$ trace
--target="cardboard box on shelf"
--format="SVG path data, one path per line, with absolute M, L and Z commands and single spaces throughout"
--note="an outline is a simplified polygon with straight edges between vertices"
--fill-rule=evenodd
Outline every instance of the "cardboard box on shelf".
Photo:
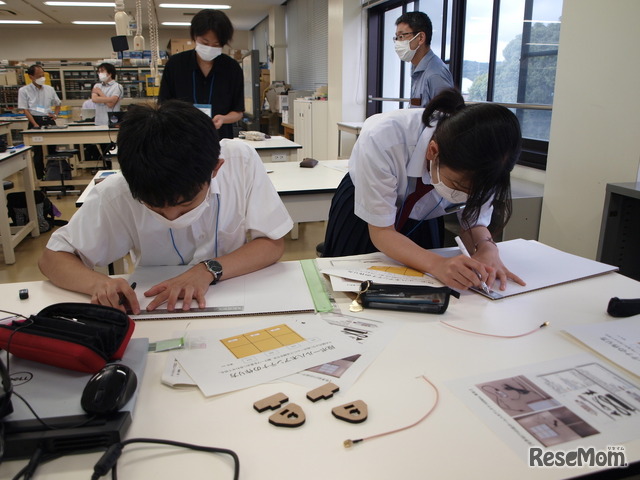
M 195 44 L 192 40 L 188 39 L 183 39 L 173 38 L 168 41 L 167 50 L 170 55 L 171 55 L 195 48 Z

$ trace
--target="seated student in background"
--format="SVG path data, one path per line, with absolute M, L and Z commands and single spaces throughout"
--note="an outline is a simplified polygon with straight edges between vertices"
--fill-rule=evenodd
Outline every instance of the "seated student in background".
M 488 229 L 494 206 L 499 209 L 498 218 L 506 224 L 511 212 L 510 174 L 521 151 L 521 134 L 517 117 L 506 108 L 495 104 L 480 104 L 465 106 L 462 96 L 455 90 L 445 90 L 431 101 L 425 109 L 405 109 L 372 116 L 366 120 L 349 161 L 349 172 L 342 181 L 332 201 L 322 256 L 343 256 L 379 251 L 408 266 L 431 274 L 450 287 L 462 289 L 480 285 L 482 279 L 490 288 L 498 278 L 502 290 L 508 279 L 525 284 L 502 263 L 497 248 Z M 458 215 L 462 231 L 461 237 L 473 258 L 461 256 L 446 259 L 426 249 L 440 247 L 444 231 L 441 217 L 460 204 L 467 205 Z
M 139 301 L 125 279 L 112 278 L 92 270 L 95 265 L 105 266 L 131 252 L 137 266 L 168 265 L 193 265 L 186 272 L 174 278 L 165 279 L 143 294 L 155 298 L 147 308 L 151 310 L 166 302 L 169 310 L 174 310 L 177 300 L 182 298 L 186 311 L 193 298 L 201 309 L 205 306 L 204 296 L 211 284 L 261 269 L 278 261 L 284 250 L 284 236 L 294 226 L 254 149 L 240 142 L 219 139 L 210 118 L 192 105 L 178 101 L 167 101 L 159 106 L 141 105 L 129 108 L 118 135 L 118 151 L 122 174 L 111 175 L 93 189 L 81 208 L 75 213 L 67 225 L 53 233 L 39 262 L 40 269 L 56 286 L 91 295 L 91 302 L 123 309 L 120 300 L 122 294 L 134 313 L 140 313 Z

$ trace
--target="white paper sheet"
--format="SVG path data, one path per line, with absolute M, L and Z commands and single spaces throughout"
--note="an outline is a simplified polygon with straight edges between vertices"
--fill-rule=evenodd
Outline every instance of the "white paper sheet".
M 491 295 L 487 295 L 480 289 L 473 290 L 494 300 L 570 282 L 615 271 L 619 268 L 567 253 L 532 240 L 517 239 L 498 243 L 501 259 L 507 268 L 526 282 L 526 286 L 519 285 L 514 282 L 509 281 L 505 291 L 494 290 Z
M 586 345 L 618 365 L 635 374 L 640 376 L 640 319 L 636 316 L 628 318 L 612 320 L 595 324 L 575 325 L 564 330 Z
M 449 387 L 498 435 L 515 450 L 518 455 L 526 461 L 529 447 L 540 447 L 553 450 L 570 450 L 587 445 L 599 448 L 616 445 L 635 438 L 640 430 L 640 388 L 637 383 L 616 370 L 607 366 L 590 353 L 555 360 L 448 382 Z
M 345 336 L 352 342 L 356 353 L 347 358 L 337 358 L 325 364 L 318 365 L 282 379 L 283 380 L 313 388 L 326 383 L 331 382 L 339 386 L 343 392 L 350 388 L 369 365 L 375 360 L 394 337 L 400 327 L 396 324 L 389 323 L 346 315 L 330 313 L 319 314 L 328 324 Z
M 316 259 L 320 271 L 324 274 L 330 275 L 333 291 L 359 291 L 361 281 L 370 280 L 381 283 L 404 285 L 427 285 L 441 288 L 443 284 L 431 276 L 409 269 L 404 274 L 395 272 L 402 271 L 403 265 L 381 253 L 374 253 L 356 256 L 321 258 Z
M 348 357 L 357 353 L 354 344 L 316 315 L 308 314 L 301 314 L 293 316 L 269 316 L 254 325 L 217 330 L 189 331 L 186 336 L 186 349 L 173 352 L 168 358 L 162 382 L 170 384 L 186 384 L 186 380 L 181 371 L 176 369 L 175 358 L 179 364 L 198 386 L 206 397 L 228 392 L 268 382 L 335 359 Z M 302 338 L 301 340 L 290 344 L 280 342 L 274 327 L 286 327 Z M 261 335 L 261 341 L 267 342 L 267 349 L 252 341 L 256 334 Z M 249 349 L 258 353 L 246 354 Z
M 280 262 L 253 273 L 222 281 L 208 289 L 206 296 L 206 308 L 198 309 L 194 301 L 189 312 L 182 311 L 168 312 L 164 305 L 152 312 L 144 311 L 153 298 L 144 297 L 143 293 L 163 280 L 177 276 L 193 266 L 139 267 L 130 277 L 130 281 L 137 283 L 136 291 L 143 313 L 130 316 L 136 320 L 166 318 L 189 317 L 208 317 L 270 313 L 305 312 L 314 312 L 314 306 L 300 262 L 291 262 Z

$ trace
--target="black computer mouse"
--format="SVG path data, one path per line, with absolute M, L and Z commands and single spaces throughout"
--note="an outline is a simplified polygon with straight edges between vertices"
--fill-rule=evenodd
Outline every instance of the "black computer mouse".
M 83 391 L 81 399 L 81 406 L 88 414 L 106 415 L 120 410 L 129 400 L 135 392 L 137 385 L 137 378 L 135 372 L 127 366 L 122 364 L 108 364 L 92 377 L 88 382 Z

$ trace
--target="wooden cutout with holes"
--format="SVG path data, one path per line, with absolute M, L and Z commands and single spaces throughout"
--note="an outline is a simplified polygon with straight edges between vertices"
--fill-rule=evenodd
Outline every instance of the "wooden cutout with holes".
M 368 418 L 368 408 L 366 403 L 361 400 L 356 400 L 356 401 L 332 408 L 332 414 L 339 419 L 351 423 L 362 423 Z
M 287 405 L 269 417 L 269 423 L 275 426 L 282 427 L 295 428 L 300 426 L 305 423 L 306 417 L 301 407 L 294 403 L 292 403 Z
M 332 398 L 335 392 L 339 391 L 339 387 L 333 383 L 330 382 L 322 386 L 312 390 L 307 393 L 307 398 L 313 402 L 315 402 L 321 399 L 327 399 Z
M 268 409 L 275 410 L 281 407 L 285 403 L 289 401 L 288 397 L 283 393 L 279 393 L 275 394 L 258 401 L 253 404 L 253 408 L 260 413 Z

